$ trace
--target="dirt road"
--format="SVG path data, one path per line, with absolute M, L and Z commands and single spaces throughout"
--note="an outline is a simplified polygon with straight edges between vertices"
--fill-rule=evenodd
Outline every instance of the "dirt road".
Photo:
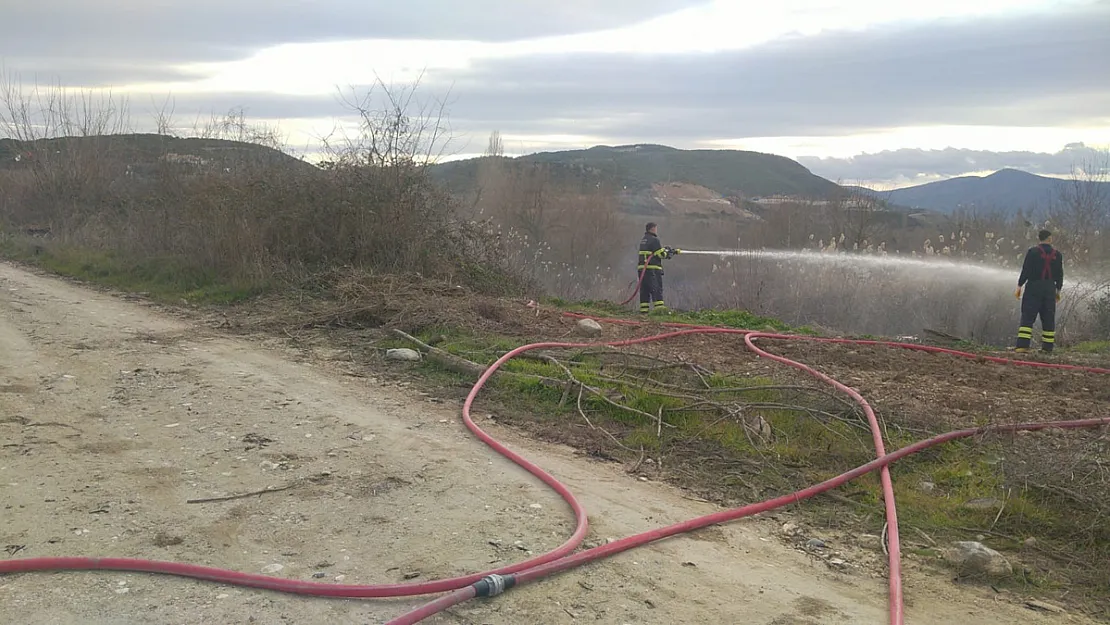
M 571 532 L 571 518 L 561 501 L 530 477 L 471 438 L 458 420 L 458 408 L 378 380 L 345 376 L 332 363 L 307 358 L 279 345 L 233 339 L 158 312 L 149 306 L 0 264 L 0 547 L 11 556 L 110 555 L 185 561 L 296 578 L 368 583 L 422 580 L 483 570 L 556 547 Z M 886 584 L 859 568 L 843 573 L 782 544 L 774 534 L 783 518 L 749 520 L 651 546 L 484 602 L 473 602 L 430 622 L 444 624 L 721 624 L 792 625 L 886 623 Z M 380 623 L 420 601 L 354 601 L 303 598 L 164 576 L 92 572 L 0 577 L 0 622 L 108 624 L 274 623 Z M 664 485 L 635 481 L 618 467 L 577 457 L 570 450 L 523 439 L 490 421 L 482 424 L 570 485 L 591 512 L 591 541 L 601 541 L 713 511 Z M 989 589 L 962 587 L 911 566 L 907 572 L 908 622 L 916 625 L 1084 622 L 1061 615 L 1043 615 L 991 597 Z M 232 501 L 190 504 L 185 501 L 292 485 L 288 490 Z

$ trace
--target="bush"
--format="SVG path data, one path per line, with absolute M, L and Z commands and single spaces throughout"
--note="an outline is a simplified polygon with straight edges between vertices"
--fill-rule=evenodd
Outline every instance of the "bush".
M 5 118 L 9 138 L 0 142 L 0 220 L 6 232 L 48 234 L 38 245 L 51 253 L 33 257 L 42 262 L 52 258 L 56 269 L 125 287 L 130 279 L 150 291 L 152 276 L 162 276 L 166 286 L 188 283 L 191 291 L 209 289 L 213 284 L 240 285 L 242 294 L 337 267 L 403 273 L 461 282 L 481 292 L 523 291 L 529 284 L 513 272 L 501 243 L 489 227 L 457 219 L 453 200 L 429 179 L 426 157 L 438 142 L 440 120 L 431 116 L 414 117 L 398 103 L 409 101 L 385 89 L 385 107 L 373 108 L 369 96 L 352 104 L 362 121 L 361 134 L 340 146 L 328 146 L 331 159 L 319 167 L 280 152 L 277 136 L 263 128 L 250 128 L 234 112 L 191 138 L 123 133 L 119 127 L 100 124 L 89 134 L 59 137 L 35 135 L 38 128 L 70 128 L 79 104 L 61 91 L 48 101 L 64 104 L 38 113 L 38 118 Z M 28 110 L 29 97 L 8 88 L 7 98 L 24 98 L 8 110 Z M 139 276 L 127 268 L 154 264 L 162 269 Z M 204 277 L 182 281 L 181 275 Z
M 1092 306 L 1093 311 L 1094 323 L 1097 334 L 1104 339 L 1110 339 L 1110 288 L 1108 288 L 1102 296 L 1097 299 Z

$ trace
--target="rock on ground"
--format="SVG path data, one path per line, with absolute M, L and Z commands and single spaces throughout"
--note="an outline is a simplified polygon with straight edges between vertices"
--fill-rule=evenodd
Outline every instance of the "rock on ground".
M 389 349 L 386 353 L 386 358 L 390 360 L 415 362 L 421 360 L 421 356 L 418 351 L 406 348 L 400 348 L 396 349 Z
M 592 337 L 600 336 L 603 330 L 601 325 L 597 321 L 590 319 L 582 319 L 577 322 L 578 331 L 582 335 Z
M 960 574 L 965 576 L 982 575 L 993 577 L 1006 577 L 1013 574 L 1012 567 L 1008 560 L 1000 553 L 978 542 L 972 541 L 955 542 L 952 547 L 945 552 L 945 559 L 957 568 Z

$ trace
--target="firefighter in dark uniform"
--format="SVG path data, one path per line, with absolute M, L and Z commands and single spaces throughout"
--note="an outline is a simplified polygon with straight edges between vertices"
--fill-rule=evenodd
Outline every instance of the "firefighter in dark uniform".
M 662 260 L 673 257 L 679 250 L 661 245 L 657 232 L 657 224 L 649 222 L 640 243 L 637 264 L 637 275 L 642 277 L 640 284 L 640 314 L 646 314 L 651 312 L 654 305 L 654 312 L 665 313 L 667 309 L 663 297 L 663 271 Z
M 1042 230 L 1037 234 L 1040 244 L 1031 248 L 1027 251 L 1019 278 L 1015 297 L 1021 300 L 1021 318 L 1016 341 L 1015 351 L 1024 353 L 1029 351 L 1033 333 L 1033 323 L 1040 317 L 1042 329 L 1041 347 L 1043 352 L 1051 352 L 1055 344 L 1055 322 L 1056 304 L 1059 300 L 1063 282 L 1063 258 L 1061 253 L 1051 245 L 1052 235 L 1049 230 Z M 1023 295 L 1022 286 L 1026 287 Z

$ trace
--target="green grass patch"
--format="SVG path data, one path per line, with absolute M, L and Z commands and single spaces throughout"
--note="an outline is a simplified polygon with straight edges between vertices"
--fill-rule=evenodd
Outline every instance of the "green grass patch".
M 115 252 L 6 239 L 0 241 L 0 256 L 42 268 L 56 274 L 126 291 L 147 294 L 153 299 L 168 302 L 176 302 L 182 299 L 195 303 L 228 304 L 245 300 L 267 291 L 271 285 L 227 278 L 217 273 L 199 268 L 184 259 L 171 257 L 136 259 L 129 259 Z
M 593 300 L 571 301 L 556 297 L 549 297 L 542 300 L 543 304 L 567 311 L 603 317 L 613 317 L 618 318 L 631 316 L 631 311 L 626 307 L 618 306 L 616 303 L 604 300 Z
M 672 316 L 676 322 L 741 329 L 747 329 L 763 331 L 813 335 L 817 333 L 808 327 L 793 327 L 777 319 L 761 316 L 742 310 L 723 310 L 706 309 L 696 311 L 680 312 Z
M 525 344 L 522 340 L 496 336 L 485 336 L 474 334 L 462 329 L 447 327 L 432 327 L 424 329 L 414 337 L 441 350 L 482 365 L 489 365 L 506 353 Z M 383 348 L 413 348 L 412 344 L 399 338 L 389 338 L 378 345 Z M 503 370 L 509 371 L 526 366 L 530 361 L 515 358 L 504 365 Z
M 891 467 L 902 535 L 918 543 L 923 531 L 941 547 L 958 540 L 983 540 L 990 546 L 1010 555 L 1017 574 L 1010 580 L 996 581 L 996 585 L 1050 591 L 1065 583 L 1075 588 L 1077 594 L 1092 593 L 1099 596 L 1110 595 L 1110 586 L 1105 565 L 1110 559 L 1110 532 L 1096 511 L 1085 509 L 1050 493 L 1008 482 L 1005 467 L 1007 450 L 1003 445 L 955 441 L 904 459 Z M 843 488 L 857 501 L 875 509 L 867 530 L 877 534 L 883 527 L 881 488 L 877 479 L 870 475 Z M 890 450 L 910 442 L 905 440 L 887 445 Z M 1033 550 L 1024 542 L 1033 538 L 1037 547 Z
M 1086 354 L 1110 354 L 1110 341 L 1104 340 L 1097 340 L 1083 342 L 1071 347 L 1068 351 Z
M 746 310 L 729 310 L 703 309 L 692 311 L 676 311 L 668 315 L 651 315 L 650 320 L 739 329 L 810 335 L 817 335 L 816 331 L 806 326 L 794 327 L 777 319 L 756 315 Z M 590 300 L 578 302 L 572 302 L 559 298 L 546 298 L 543 303 L 564 310 L 592 316 L 639 319 L 628 308 L 619 306 L 612 302 Z

